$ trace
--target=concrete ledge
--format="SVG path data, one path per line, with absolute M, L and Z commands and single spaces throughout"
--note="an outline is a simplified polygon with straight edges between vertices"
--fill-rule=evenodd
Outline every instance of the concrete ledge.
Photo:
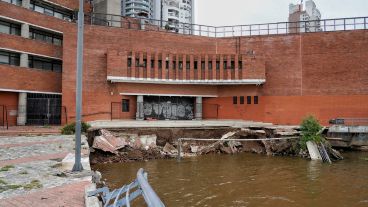
M 102 205 L 98 198 L 96 196 L 88 197 L 88 192 L 93 191 L 97 190 L 96 189 L 96 184 L 91 184 L 87 186 L 86 186 L 85 190 L 85 194 L 84 198 L 85 202 L 85 207 L 101 207 Z

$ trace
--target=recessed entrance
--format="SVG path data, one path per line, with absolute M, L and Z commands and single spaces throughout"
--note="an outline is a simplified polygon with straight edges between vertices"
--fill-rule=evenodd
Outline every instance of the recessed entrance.
M 194 120 L 194 106 L 195 98 L 191 97 L 177 97 L 155 96 L 144 96 L 143 107 L 144 119 L 168 120 Z

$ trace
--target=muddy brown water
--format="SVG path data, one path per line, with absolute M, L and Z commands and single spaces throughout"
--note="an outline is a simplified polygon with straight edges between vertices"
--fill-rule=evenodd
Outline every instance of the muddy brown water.
M 272 157 L 246 153 L 235 155 L 209 155 L 185 159 L 179 162 L 175 160 L 159 160 L 131 163 L 94 165 L 93 168 L 100 171 L 110 188 L 117 188 L 134 180 L 138 169 L 143 167 L 148 173 L 149 182 L 166 205 L 170 207 L 185 206 L 267 206 L 273 207 L 284 206 L 306 206 L 314 207 L 345 206 L 349 207 L 356 206 L 368 206 L 368 160 L 368 153 L 349 152 L 344 154 L 345 160 L 329 165 L 293 157 Z M 133 202 L 133 206 L 144 206 L 143 198 Z

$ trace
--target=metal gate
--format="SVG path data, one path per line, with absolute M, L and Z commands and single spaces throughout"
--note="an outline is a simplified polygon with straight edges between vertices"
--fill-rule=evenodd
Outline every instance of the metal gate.
M 27 94 L 27 104 L 26 108 L 27 116 L 27 125 L 60 125 L 61 123 L 62 110 L 61 101 L 61 95 L 45 94 Z

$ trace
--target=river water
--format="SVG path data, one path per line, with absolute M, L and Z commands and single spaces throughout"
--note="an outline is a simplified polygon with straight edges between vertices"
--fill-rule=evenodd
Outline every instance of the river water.
M 100 171 L 110 188 L 118 188 L 130 182 L 136 178 L 136 173 L 139 168 L 144 168 L 148 173 L 149 182 L 166 205 L 170 207 L 187 206 L 265 206 L 276 207 L 290 206 L 317 207 L 342 206 L 351 207 L 368 206 L 368 160 L 368 153 L 349 152 L 351 153 L 343 153 L 345 160 L 337 162 L 331 165 L 292 157 L 272 157 L 246 153 L 235 155 L 209 155 L 185 159 L 179 162 L 175 160 L 158 160 L 143 162 L 95 165 L 93 168 Z M 133 203 L 133 206 L 144 206 L 141 198 Z

